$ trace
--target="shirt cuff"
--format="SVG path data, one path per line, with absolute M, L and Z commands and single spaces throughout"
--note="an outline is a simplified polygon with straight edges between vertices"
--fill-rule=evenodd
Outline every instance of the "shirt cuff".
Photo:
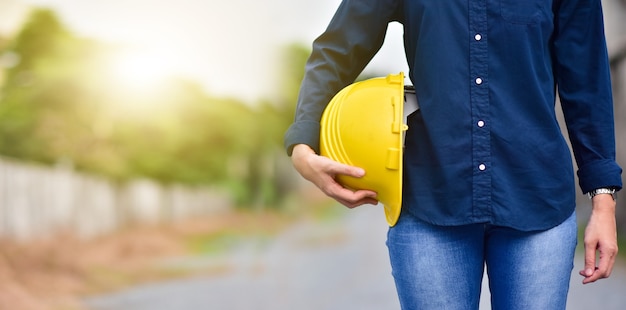
M 287 155 L 291 156 L 294 146 L 298 144 L 304 144 L 309 145 L 318 155 L 320 152 L 319 141 L 320 123 L 313 121 L 300 121 L 292 124 L 287 131 L 285 135 L 284 141 L 284 145 L 287 152 Z
M 599 160 L 601 161 L 596 161 L 579 168 L 578 173 L 580 187 L 583 193 L 587 193 L 595 189 L 605 187 L 612 187 L 617 189 L 615 190 L 620 190 L 622 186 L 621 174 L 622 170 L 614 160 Z

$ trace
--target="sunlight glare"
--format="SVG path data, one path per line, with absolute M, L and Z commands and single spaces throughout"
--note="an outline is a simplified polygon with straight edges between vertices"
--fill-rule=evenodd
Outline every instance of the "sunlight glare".
M 121 52 L 114 56 L 112 64 L 113 77 L 120 86 L 127 91 L 135 93 L 142 93 L 157 90 L 169 78 L 175 75 L 172 59 L 166 54 L 157 52 L 153 50 L 141 50 L 135 49 L 133 50 L 126 50 Z

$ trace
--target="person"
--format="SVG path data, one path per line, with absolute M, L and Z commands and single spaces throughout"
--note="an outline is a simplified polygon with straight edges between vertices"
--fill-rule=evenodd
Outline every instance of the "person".
M 387 243 L 394 280 L 402 309 L 478 309 L 483 272 L 486 265 L 493 309 L 565 309 L 577 238 L 574 168 L 569 147 L 557 121 L 555 106 L 558 93 L 577 167 L 580 189 L 591 196 L 591 214 L 585 230 L 583 284 L 610 276 L 617 253 L 615 213 L 615 192 L 621 189 L 621 169 L 615 160 L 615 136 L 610 76 L 600 0 L 446 0 L 343 0 L 323 33 L 315 39 L 302 82 L 294 121 L 285 134 L 285 146 L 296 170 L 328 195 L 349 208 L 377 203 L 375 189 L 354 191 L 343 187 L 334 180 L 338 174 L 361 177 L 368 173 L 363 168 L 345 165 L 319 155 L 320 118 L 326 105 L 337 92 L 354 81 L 381 47 L 389 22 L 400 22 L 404 29 L 404 45 L 410 80 L 414 86 L 420 109 L 408 116 L 404 156 L 402 211 L 398 222 L 388 230 Z

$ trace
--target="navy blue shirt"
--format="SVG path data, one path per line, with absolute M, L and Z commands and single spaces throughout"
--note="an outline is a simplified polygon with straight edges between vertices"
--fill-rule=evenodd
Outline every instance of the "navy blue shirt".
M 570 150 L 557 122 L 555 103 L 558 92 L 578 169 L 579 185 L 584 193 L 603 186 L 621 188 L 621 169 L 615 161 L 614 119 L 609 68 L 600 0 L 344 0 L 324 33 L 315 40 L 301 88 L 294 122 L 286 133 L 285 144 L 289 153 L 295 144 L 304 143 L 319 151 L 319 122 L 325 106 L 340 89 L 353 82 L 382 45 L 388 24 L 396 20 L 404 25 L 405 52 L 410 70 L 409 75 L 421 109 L 409 116 L 404 159 L 403 208 L 429 223 L 441 225 L 458 225 L 474 223 L 488 223 L 524 230 L 547 229 L 557 225 L 572 214 L 575 207 L 575 185 Z

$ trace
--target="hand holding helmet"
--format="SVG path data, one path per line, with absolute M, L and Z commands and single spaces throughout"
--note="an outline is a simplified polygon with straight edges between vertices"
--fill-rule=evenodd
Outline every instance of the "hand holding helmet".
M 343 175 L 358 178 L 364 177 L 365 173 L 363 169 L 343 164 L 323 156 L 317 155 L 308 145 L 302 144 L 294 146 L 292 157 L 292 161 L 295 168 L 303 177 L 314 184 L 328 196 L 334 199 L 349 208 L 354 208 L 366 204 L 377 204 L 376 193 L 370 190 L 357 190 L 355 191 L 348 189 L 336 182 L 336 176 Z

